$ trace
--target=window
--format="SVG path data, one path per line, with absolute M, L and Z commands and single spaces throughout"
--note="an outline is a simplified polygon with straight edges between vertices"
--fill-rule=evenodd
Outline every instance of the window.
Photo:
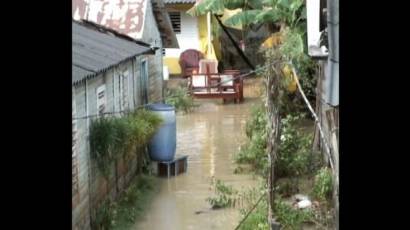
M 77 139 L 78 141 L 77 134 L 77 121 L 74 119 L 72 119 L 72 195 L 75 196 L 78 192 L 78 171 L 77 152 Z M 73 98 L 72 107 L 72 117 L 75 118 L 76 114 L 75 102 Z
M 178 34 L 181 33 L 181 13 L 179 12 L 169 12 L 169 17 L 170 15 L 171 22 L 174 32 Z
M 99 115 L 103 115 L 105 111 L 106 102 L 105 97 L 105 85 L 103 85 L 97 88 L 97 103 L 98 113 Z

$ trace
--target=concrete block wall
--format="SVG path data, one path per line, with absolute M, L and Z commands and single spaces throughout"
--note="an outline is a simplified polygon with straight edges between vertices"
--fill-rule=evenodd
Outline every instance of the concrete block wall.
M 154 55 L 145 55 L 148 60 L 149 70 L 149 102 L 157 101 L 162 99 L 163 95 L 163 62 L 162 47 L 163 49 L 160 33 L 158 29 L 157 23 L 154 16 L 153 9 L 151 1 L 148 1 L 145 22 L 142 36 L 141 40 L 159 48 Z

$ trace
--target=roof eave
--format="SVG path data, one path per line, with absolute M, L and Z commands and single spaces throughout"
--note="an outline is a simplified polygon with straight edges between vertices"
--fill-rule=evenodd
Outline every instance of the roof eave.
M 165 8 L 164 2 L 161 0 L 154 0 L 152 1 L 153 7 L 153 11 L 158 27 L 159 32 L 160 30 L 162 44 L 164 48 L 179 48 L 179 46 L 177 38 L 175 33 L 173 30 L 170 18 L 168 13 Z
M 106 67 L 97 71 L 93 71 L 93 73 L 84 76 L 79 80 L 73 82 L 72 85 L 72 86 L 76 86 L 82 83 L 86 80 L 88 80 L 92 79 L 96 77 L 100 74 L 106 72 L 110 69 L 119 65 L 137 56 L 144 55 L 155 55 L 156 50 L 151 48 L 141 53 L 136 54 L 128 57 L 124 59 L 119 62 Z

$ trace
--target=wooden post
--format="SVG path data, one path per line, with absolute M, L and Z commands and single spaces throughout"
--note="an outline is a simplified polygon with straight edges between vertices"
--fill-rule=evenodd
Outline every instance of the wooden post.
M 333 181 L 333 200 L 335 208 L 336 229 L 339 229 L 339 155 L 338 140 L 337 136 L 338 130 L 338 126 L 337 122 L 335 118 L 336 116 L 338 119 L 337 113 L 337 109 L 332 109 L 327 111 L 326 110 L 326 115 L 329 122 L 330 142 L 330 147 L 332 151 L 332 156 L 334 160 Z
M 320 121 L 321 119 L 321 102 L 320 98 L 321 98 L 322 91 L 321 87 L 322 87 L 321 81 L 322 83 L 322 69 L 320 64 L 318 67 L 318 76 L 316 90 L 316 113 L 318 114 L 319 118 Z M 313 151 L 315 151 L 319 150 L 320 138 L 319 130 L 317 126 L 317 123 L 315 123 L 314 128 L 315 132 L 314 133 L 313 145 L 312 147 Z
M 281 99 L 279 79 L 279 74 L 276 69 L 278 69 L 277 64 L 269 68 L 267 74 L 267 107 L 268 123 L 269 129 L 267 153 L 268 154 L 270 167 L 268 181 L 268 219 L 271 220 L 273 219 L 274 202 L 275 197 L 273 188 L 275 187 L 275 164 L 277 156 L 278 147 L 280 143 L 280 118 L 279 103 Z

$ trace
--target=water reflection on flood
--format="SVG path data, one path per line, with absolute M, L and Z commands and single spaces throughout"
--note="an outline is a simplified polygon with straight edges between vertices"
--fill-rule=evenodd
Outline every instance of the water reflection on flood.
M 185 115 L 177 115 L 177 155 L 188 155 L 188 172 L 169 179 L 161 179 L 160 191 L 153 200 L 144 217 L 136 223 L 135 229 L 170 230 L 201 229 L 234 229 L 240 219 L 239 210 L 232 209 L 210 210 L 206 198 L 213 195 L 210 185 L 212 177 L 220 179 L 236 188 L 248 188 L 255 185 L 256 181 L 249 175 L 237 175 L 233 174 L 235 167 L 231 157 L 237 152 L 238 148 L 245 139 L 245 123 L 250 111 L 251 104 L 259 101 L 255 99 L 249 99 L 243 104 L 222 104 L 217 100 L 201 101 L 201 106 L 192 113 Z M 196 215 L 196 211 L 205 211 Z

